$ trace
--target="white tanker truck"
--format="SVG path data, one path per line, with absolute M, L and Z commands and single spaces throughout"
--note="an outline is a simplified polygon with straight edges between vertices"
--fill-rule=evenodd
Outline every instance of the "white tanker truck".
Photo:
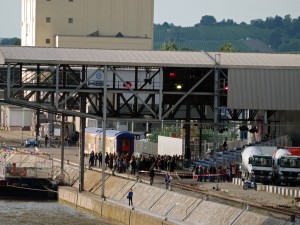
M 276 147 L 253 146 L 244 149 L 241 154 L 242 154 L 242 164 L 241 166 L 242 176 L 247 179 L 251 179 L 255 178 L 256 182 L 266 183 L 271 183 L 271 182 L 273 178 L 273 155 L 277 149 Z
M 289 150 L 285 149 L 278 149 L 274 154 L 274 176 L 276 184 L 281 185 L 279 184 L 283 183 L 291 185 L 296 185 L 300 183 L 300 156 L 293 156 L 291 152 Z

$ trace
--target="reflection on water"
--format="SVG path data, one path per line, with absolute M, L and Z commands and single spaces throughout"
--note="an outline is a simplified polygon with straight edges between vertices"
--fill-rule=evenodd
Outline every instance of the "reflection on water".
M 0 224 L 11 225 L 21 224 L 24 225 L 100 225 L 108 225 L 117 224 L 103 219 L 98 216 L 91 214 L 61 203 L 57 202 L 40 202 L 18 201 L 10 201 L 0 200 Z

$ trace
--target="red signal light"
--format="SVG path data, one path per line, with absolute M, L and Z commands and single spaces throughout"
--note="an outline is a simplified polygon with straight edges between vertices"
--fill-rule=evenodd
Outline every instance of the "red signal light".
M 132 87 L 132 83 L 128 81 L 127 80 L 124 84 L 123 82 L 123 87 L 128 87 L 126 88 L 131 87 Z
M 176 76 L 177 75 L 173 72 L 170 72 L 169 75 L 170 78 L 175 78 Z
M 228 91 L 228 86 L 226 86 L 225 85 L 224 90 Z

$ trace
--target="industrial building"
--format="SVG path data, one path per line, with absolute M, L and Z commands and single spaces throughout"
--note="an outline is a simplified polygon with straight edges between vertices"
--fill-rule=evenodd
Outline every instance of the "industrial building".
M 153 49 L 153 32 L 154 10 L 154 0 L 125 0 L 121 1 L 115 0 L 82 0 L 78 1 L 68 0 L 22 0 L 22 29 L 21 36 L 22 46 L 66 47 L 73 48 L 90 48 L 113 49 L 122 49 L 149 50 Z

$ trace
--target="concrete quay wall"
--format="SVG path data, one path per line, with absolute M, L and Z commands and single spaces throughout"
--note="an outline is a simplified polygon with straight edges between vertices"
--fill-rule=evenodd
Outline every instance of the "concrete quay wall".
M 142 224 L 149 225 L 157 224 L 162 225 L 173 225 L 181 224 L 192 225 L 201 224 L 205 225 L 245 224 L 245 221 L 251 221 L 252 225 L 270 224 L 274 225 L 281 224 L 286 224 L 286 221 L 276 219 L 249 211 L 218 203 L 204 200 L 151 186 L 140 183 L 135 183 L 131 181 L 127 181 L 121 188 L 117 186 L 106 186 L 106 189 L 110 189 L 108 193 L 114 193 L 117 191 L 112 189 L 119 189 L 120 192 L 105 199 L 100 198 L 100 195 L 85 191 L 79 193 L 77 189 L 73 187 L 59 187 L 59 200 L 84 209 L 108 219 L 116 221 L 126 225 L 138 225 Z M 132 187 L 134 194 L 134 207 L 128 205 L 128 201 L 126 198 L 126 193 Z M 107 178 L 116 181 L 125 179 L 114 177 Z M 111 184 L 115 182 L 110 181 Z M 126 190 L 120 191 L 125 188 Z
M 100 198 L 87 192 L 83 192 L 79 193 L 75 188 L 62 186 L 60 187 L 58 192 L 59 196 L 59 201 L 62 201 L 80 208 L 82 208 L 98 215 L 106 219 L 116 221 L 125 225 L 141 225 L 139 224 L 148 225 L 176 225 L 180 223 L 177 223 L 166 221 L 166 218 L 153 215 L 149 214 L 149 213 L 136 210 L 132 207 L 120 204 L 116 202 L 103 199 Z
M 83 191 L 79 193 L 78 191 L 79 183 L 75 176 L 72 175 L 70 186 L 60 186 L 58 196 L 60 200 L 84 209 L 108 219 L 114 220 L 123 224 L 133 225 L 148 224 L 173 225 L 171 224 L 192 225 L 201 224 L 205 225 L 210 224 L 214 225 L 231 224 L 244 224 L 251 221 L 251 225 L 265 225 L 290 224 L 285 220 L 280 220 L 243 209 L 223 204 L 205 200 L 198 196 L 193 197 L 175 191 L 171 191 L 141 182 L 138 182 L 127 174 L 120 174 L 122 177 L 106 174 L 105 179 L 105 193 L 106 199 L 100 198 L 102 186 L 101 172 L 97 170 L 86 170 L 84 176 L 85 177 Z M 127 192 L 132 188 L 134 194 L 133 201 L 134 207 L 128 205 Z M 68 164 L 65 168 L 68 174 L 74 174 L 73 172 L 75 165 Z M 57 167 L 57 174 L 59 174 L 59 167 Z

